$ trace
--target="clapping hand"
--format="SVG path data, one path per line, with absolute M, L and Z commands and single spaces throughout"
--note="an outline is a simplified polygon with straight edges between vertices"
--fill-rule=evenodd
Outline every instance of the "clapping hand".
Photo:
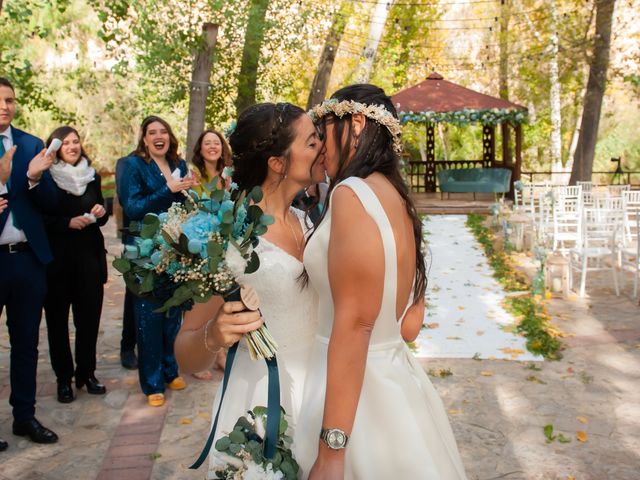
M 72 229 L 81 230 L 93 223 L 92 219 L 83 215 L 82 215 L 71 218 L 69 224 L 69 228 Z
M 94 215 L 97 218 L 101 218 L 106 214 L 106 210 L 103 205 L 97 204 L 91 209 L 90 213 Z
M 0 183 L 1 183 L 6 185 L 11 173 L 12 163 L 12 159 L 17 147 L 14 146 L 7 151 L 6 151 L 4 155 L 0 159 Z
M 198 183 L 197 181 L 187 176 L 179 179 L 175 179 L 171 178 L 167 180 L 167 185 L 172 193 L 175 193 L 186 190 L 190 188 L 194 185 Z
M 30 161 L 27 174 L 27 177 L 31 180 L 35 182 L 39 181 L 44 171 L 48 170 L 53 163 L 56 154 L 53 152 L 48 155 L 45 155 L 47 149 L 44 149 Z

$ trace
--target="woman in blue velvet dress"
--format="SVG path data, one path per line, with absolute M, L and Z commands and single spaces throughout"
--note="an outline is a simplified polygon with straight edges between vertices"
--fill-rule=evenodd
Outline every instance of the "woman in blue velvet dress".
M 184 196 L 181 192 L 190 188 L 193 184 L 185 161 L 178 157 L 178 142 L 167 122 L 156 116 L 149 116 L 142 122 L 139 142 L 136 149 L 127 160 L 128 168 L 127 176 L 122 181 L 122 204 L 125 215 L 132 221 L 141 221 L 147 213 L 163 213 L 175 202 L 184 201 Z M 173 390 L 183 389 L 187 385 L 179 375 L 173 349 L 173 344 L 181 324 L 181 312 L 173 308 L 167 313 L 153 313 L 161 304 L 147 299 L 135 298 L 134 309 L 137 333 L 139 378 L 142 391 L 147 397 L 150 406 L 161 406 L 164 402 L 165 383 Z

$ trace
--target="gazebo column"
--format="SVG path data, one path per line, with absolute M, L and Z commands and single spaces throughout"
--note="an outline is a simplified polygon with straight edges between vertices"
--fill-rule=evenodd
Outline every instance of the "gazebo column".
M 483 125 L 483 168 L 489 168 L 494 166 L 495 158 L 495 126 Z
M 425 192 L 436 192 L 436 175 L 435 152 L 435 127 L 433 123 L 428 122 L 426 125 L 426 154 L 425 177 Z
M 515 132 L 515 164 L 513 170 L 512 178 L 512 182 L 518 181 L 521 177 L 522 155 L 522 144 L 523 140 L 522 131 L 522 125 L 519 123 L 514 126 Z
M 510 129 L 511 125 L 507 122 L 501 123 L 502 137 L 502 160 L 504 167 L 511 168 L 513 163 L 512 152 L 510 143 L 511 139 L 511 131 Z

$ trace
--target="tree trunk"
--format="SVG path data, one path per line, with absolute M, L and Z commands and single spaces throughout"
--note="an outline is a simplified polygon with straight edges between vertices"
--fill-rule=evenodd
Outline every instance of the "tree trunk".
M 236 101 L 236 108 L 238 116 L 245 108 L 254 104 L 257 81 L 257 73 L 261 47 L 266 27 L 265 19 L 269 4 L 269 0 L 251 0 L 241 64 L 238 86 L 238 93 Z
M 603 98 L 606 87 L 607 73 L 609 62 L 612 23 L 615 0 L 596 0 L 596 20 L 594 50 L 590 66 L 579 138 L 575 154 L 570 183 L 574 184 L 578 181 L 590 181 L 592 175 L 594 158 Z
M 367 83 L 370 79 L 377 50 L 384 31 L 384 29 L 389 12 L 395 0 L 378 0 L 371 21 L 364 52 L 364 60 L 357 68 L 355 76 L 357 82 L 362 83 Z
M 332 24 L 328 34 L 326 38 L 325 43 L 311 87 L 307 104 L 307 110 L 311 109 L 314 105 L 318 104 L 324 100 L 326 96 L 331 74 L 338 48 L 348 21 L 351 8 L 351 2 L 347 0 L 342 2 L 339 11 L 334 16 Z
M 510 4 L 509 0 L 504 0 L 501 4 L 500 11 L 499 55 L 499 97 L 508 100 L 509 96 L 508 80 L 509 70 L 509 44 L 508 31 L 511 11 L 510 10 Z
M 205 114 L 207 99 L 210 89 L 210 82 L 213 60 L 213 55 L 217 39 L 219 26 L 211 23 L 204 23 L 202 28 L 203 32 L 202 46 L 195 55 L 190 90 L 189 108 L 187 126 L 187 142 L 186 157 L 187 161 L 191 160 L 193 153 L 193 149 L 198 137 L 204 129 L 205 121 Z
M 551 163 L 552 171 L 562 171 L 562 129 L 561 106 L 561 86 L 559 76 L 558 55 L 559 57 L 559 40 L 557 30 L 557 8 L 555 0 L 549 0 L 549 8 L 551 20 L 551 27 L 549 51 L 550 55 L 549 65 L 550 85 L 550 109 L 551 131 Z M 552 181 L 556 180 L 552 174 Z M 561 178 L 557 178 L 559 183 Z

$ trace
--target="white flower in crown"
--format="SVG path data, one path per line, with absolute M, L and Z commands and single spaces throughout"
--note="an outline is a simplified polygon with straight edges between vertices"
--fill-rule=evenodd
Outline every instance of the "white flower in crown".
M 402 153 L 402 145 L 401 140 L 402 128 L 399 120 L 392 115 L 383 105 L 368 105 L 350 100 L 339 101 L 336 99 L 329 99 L 311 109 L 309 114 L 314 122 L 331 113 L 342 119 L 343 115 L 359 113 L 385 127 L 386 127 L 391 134 L 393 139 L 393 149 L 398 153 Z

